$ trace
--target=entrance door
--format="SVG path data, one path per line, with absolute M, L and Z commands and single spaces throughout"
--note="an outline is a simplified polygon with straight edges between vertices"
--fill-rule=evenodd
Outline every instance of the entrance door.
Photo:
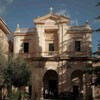
M 76 97 L 80 97 L 79 96 L 81 92 L 82 90 L 83 92 L 83 72 L 79 70 L 76 70 L 72 72 L 71 77 L 73 89 L 73 93 L 74 93 Z
M 53 98 L 57 98 L 57 91 L 58 93 L 57 84 L 58 84 L 57 80 L 49 80 L 49 87 L 50 97 Z
M 73 88 L 73 92 L 76 97 L 79 97 L 79 86 L 74 85 Z
M 58 73 L 57 75 L 56 71 L 50 70 L 46 72 L 44 76 L 43 83 L 44 87 L 43 85 L 44 89 L 44 93 L 44 98 L 48 99 L 49 98 L 54 98 L 52 99 L 57 98 L 58 90 Z M 49 91 L 47 92 L 45 92 L 45 91 Z M 47 93 L 49 94 L 46 94 Z

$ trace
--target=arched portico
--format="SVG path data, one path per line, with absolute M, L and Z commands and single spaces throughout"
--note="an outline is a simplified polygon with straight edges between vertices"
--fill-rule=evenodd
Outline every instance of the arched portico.
M 56 71 L 52 70 L 48 70 L 44 75 L 43 80 L 43 97 L 47 99 L 48 98 L 56 98 L 58 93 L 58 75 Z
M 83 91 L 83 72 L 79 70 L 76 70 L 72 72 L 71 77 L 72 85 L 72 89 L 73 93 L 77 96 L 75 97 L 79 97 L 81 92 Z

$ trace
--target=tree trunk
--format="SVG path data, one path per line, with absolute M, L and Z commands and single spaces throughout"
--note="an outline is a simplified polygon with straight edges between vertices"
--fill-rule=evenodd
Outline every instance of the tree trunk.
M 2 86 L 0 86 L 0 100 L 2 100 Z
M 25 91 L 25 87 L 23 86 L 19 88 L 19 100 L 24 100 L 24 96 L 23 95 Z
M 7 89 L 8 95 L 8 99 L 11 92 L 12 94 L 12 86 L 8 86 Z

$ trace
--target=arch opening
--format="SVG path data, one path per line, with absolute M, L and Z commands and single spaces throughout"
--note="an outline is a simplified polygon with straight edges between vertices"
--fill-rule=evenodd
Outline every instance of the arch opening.
M 52 98 L 53 99 L 57 98 L 58 92 L 58 75 L 56 71 L 52 70 L 48 70 L 44 75 L 43 80 L 43 97 L 46 99 Z
M 82 94 L 80 94 L 83 90 L 83 72 L 79 70 L 74 71 L 71 75 L 72 86 L 72 90 L 75 96 L 78 97 Z

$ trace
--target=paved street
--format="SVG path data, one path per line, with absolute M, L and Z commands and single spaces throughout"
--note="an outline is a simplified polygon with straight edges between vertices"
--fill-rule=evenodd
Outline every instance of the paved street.
M 62 100 L 60 99 L 41 99 L 44 100 Z M 77 98 L 79 99 L 75 99 L 78 100 L 85 100 L 87 99 Z M 100 100 L 100 98 L 95 98 L 92 100 Z M 64 100 L 64 99 L 63 98 L 63 100 Z
M 100 98 L 94 98 L 94 100 L 100 100 Z

